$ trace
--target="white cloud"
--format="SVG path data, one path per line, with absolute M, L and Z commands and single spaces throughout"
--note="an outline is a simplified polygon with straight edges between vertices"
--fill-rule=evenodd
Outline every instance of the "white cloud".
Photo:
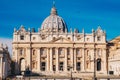
M 12 39 L 8 38 L 0 38 L 0 44 L 1 42 L 4 46 L 5 44 L 9 47 L 8 48 L 10 55 L 12 55 Z

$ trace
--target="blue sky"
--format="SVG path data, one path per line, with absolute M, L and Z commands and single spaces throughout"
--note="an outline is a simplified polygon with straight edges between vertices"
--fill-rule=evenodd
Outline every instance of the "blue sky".
M 73 27 L 71 28 L 76 28 L 80 31 L 84 28 L 87 33 L 91 32 L 92 27 L 94 29 L 96 29 L 99 25 L 104 30 L 106 30 L 107 35 L 107 39 L 109 40 L 117 36 L 119 36 L 120 32 L 119 33 L 120 21 L 120 0 L 56 0 L 56 7 L 58 11 L 59 16 L 60 16 L 64 19 L 68 26 L 68 28 Z M 13 29 L 14 27 L 18 28 L 21 26 L 19 25 L 24 25 L 26 28 L 31 27 L 29 28 L 35 27 L 36 29 L 40 27 L 43 20 L 48 16 L 49 16 L 50 10 L 51 9 L 53 0 L 0 0 L 0 34 L 1 32 L 0 37 L 8 38 L 12 38 Z
M 90 33 L 92 29 L 94 29 L 96 30 L 98 26 L 101 26 L 102 29 L 106 31 L 107 35 L 107 40 L 110 40 L 114 38 L 115 37 L 120 35 L 120 30 L 119 32 L 120 26 L 120 0 L 55 0 L 56 4 L 56 7 L 58 11 L 59 16 L 60 16 L 64 19 L 67 24 L 67 27 L 72 29 L 77 28 L 81 32 L 84 27 L 85 33 Z M 0 0 L 0 38 L 7 38 L 12 39 L 12 36 L 14 28 L 15 26 L 18 30 L 20 26 L 20 25 L 24 25 L 26 28 L 27 29 L 28 27 L 33 28 L 33 27 L 37 29 L 40 28 L 43 21 L 47 16 L 49 16 L 53 1 L 54 0 Z

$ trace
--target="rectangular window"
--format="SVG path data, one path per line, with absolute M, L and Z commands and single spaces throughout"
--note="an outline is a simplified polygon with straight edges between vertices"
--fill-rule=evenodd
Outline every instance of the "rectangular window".
M 57 66 L 53 65 L 53 71 L 56 71 L 56 67 Z
M 60 62 L 59 65 L 59 70 L 62 71 L 63 71 L 63 62 Z
M 70 71 L 70 67 L 68 65 L 67 70 Z
M 101 41 L 101 37 L 99 35 L 97 38 L 98 41 Z
M 70 60 L 70 58 L 67 59 Z
M 24 40 L 24 35 L 20 35 L 20 40 Z
M 45 71 L 45 68 L 46 64 L 47 63 L 43 62 L 41 64 L 41 71 Z
M 77 62 L 77 71 L 80 71 L 81 69 L 81 63 L 79 62 Z

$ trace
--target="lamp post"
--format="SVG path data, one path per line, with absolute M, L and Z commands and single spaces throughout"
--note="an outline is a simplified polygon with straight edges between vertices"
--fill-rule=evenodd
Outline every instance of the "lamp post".
M 94 50 L 94 80 L 97 80 L 96 75 L 96 50 Z

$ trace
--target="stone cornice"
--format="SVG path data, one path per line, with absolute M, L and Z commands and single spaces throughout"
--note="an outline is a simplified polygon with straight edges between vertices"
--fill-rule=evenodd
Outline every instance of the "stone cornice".
M 85 44 L 85 45 L 89 44 L 100 45 L 100 44 L 103 45 L 107 45 L 107 43 L 96 43 L 90 42 L 92 43 L 80 42 L 55 42 L 57 43 L 51 42 L 14 42 L 11 44 Z

